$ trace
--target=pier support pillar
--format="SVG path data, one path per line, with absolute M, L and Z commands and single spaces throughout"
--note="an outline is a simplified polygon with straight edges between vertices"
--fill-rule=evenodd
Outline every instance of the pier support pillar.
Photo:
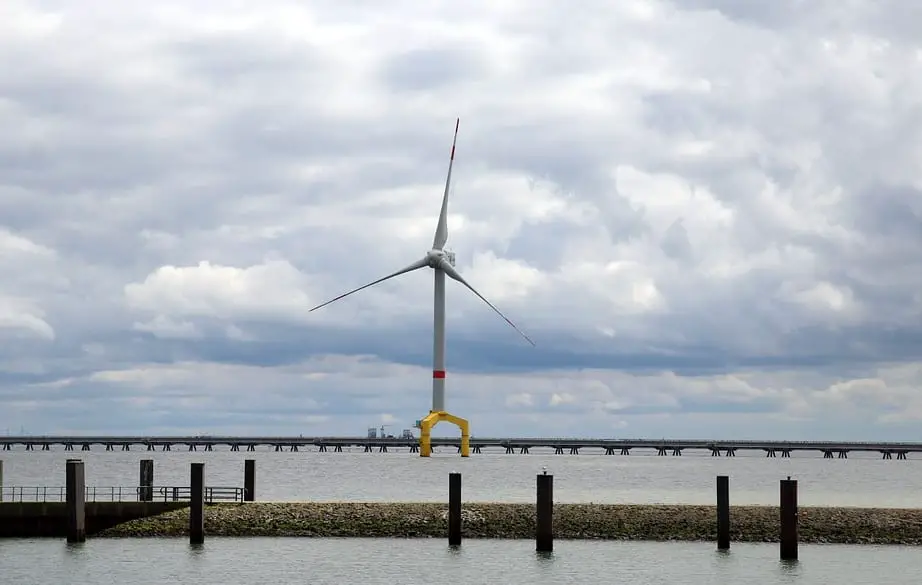
M 139 501 L 148 502 L 153 501 L 153 490 L 154 462 L 152 459 L 140 459 L 139 478 Z
M 780 481 L 780 556 L 781 560 L 798 560 L 798 512 L 797 489 L 797 481 L 789 478 Z
M 86 541 L 85 514 L 85 476 L 84 461 L 77 459 L 66 459 L 66 502 L 67 524 L 66 542 L 71 543 L 81 543 Z
M 536 552 L 553 552 L 553 475 L 549 475 L 545 472 L 537 476 L 536 495 Z
M 462 534 L 461 499 L 462 478 L 460 473 L 453 472 L 449 474 L 449 500 L 448 523 L 448 538 L 450 546 L 457 546 L 461 544 Z
M 251 502 L 255 501 L 255 459 L 246 459 L 244 469 L 244 501 Z
M 729 477 L 724 475 L 716 477 L 717 515 L 717 546 L 718 550 L 728 550 L 730 547 L 730 515 L 729 492 Z
M 190 544 L 202 544 L 204 541 L 204 463 L 191 463 L 190 494 L 191 503 L 189 516 Z

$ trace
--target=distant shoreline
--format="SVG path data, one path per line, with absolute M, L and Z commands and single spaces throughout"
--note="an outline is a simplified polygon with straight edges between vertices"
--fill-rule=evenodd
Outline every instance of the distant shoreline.
M 332 537 L 447 538 L 447 505 L 436 503 L 366 503 L 257 502 L 242 504 L 215 504 L 205 506 L 205 536 L 260 537 Z M 686 505 L 648 505 L 556 504 L 554 511 L 555 538 L 562 539 L 716 541 L 716 510 L 714 506 Z M 801 507 L 799 511 L 800 542 L 811 543 L 922 545 L 922 509 L 819 507 Z M 468 538 L 534 539 L 535 509 L 533 504 L 463 503 L 463 537 Z M 777 542 L 779 535 L 779 510 L 777 506 L 737 506 L 731 508 L 731 542 Z M 188 508 L 124 523 L 97 533 L 97 537 L 174 537 L 188 535 Z

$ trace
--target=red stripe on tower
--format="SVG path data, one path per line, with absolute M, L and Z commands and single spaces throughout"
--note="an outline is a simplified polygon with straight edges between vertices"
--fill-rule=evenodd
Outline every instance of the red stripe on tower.
M 433 373 L 433 378 L 436 379 L 444 379 L 446 376 L 446 372 L 443 370 L 434 370 Z

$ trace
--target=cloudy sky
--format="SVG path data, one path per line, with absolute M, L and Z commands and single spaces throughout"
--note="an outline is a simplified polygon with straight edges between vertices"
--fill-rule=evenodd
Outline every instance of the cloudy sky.
M 124 1 L 3 0 L 0 17 L 0 433 L 255 433 L 356 436 L 381 423 L 398 433 L 426 414 L 431 404 L 432 271 L 416 271 L 309 314 L 310 307 L 422 258 L 432 243 L 456 117 L 461 119 L 449 217 L 450 241 L 461 273 L 537 343 L 534 348 L 457 282 L 448 281 L 448 409 L 471 420 L 474 435 L 922 440 L 922 48 L 918 42 L 922 8 L 913 2 L 692 0 L 470 1 Z

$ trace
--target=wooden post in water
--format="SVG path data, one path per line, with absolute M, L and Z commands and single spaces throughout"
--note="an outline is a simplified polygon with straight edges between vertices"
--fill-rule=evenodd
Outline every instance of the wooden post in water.
M 718 550 L 726 550 L 730 548 L 730 515 L 729 492 L 729 476 L 721 475 L 717 477 L 716 485 L 717 507 L 717 546 Z
M 0 502 L 4 501 L 3 500 L 3 460 L 0 460 Z
M 80 543 L 86 541 L 85 506 L 85 472 L 83 460 L 78 459 L 66 459 L 66 503 L 67 525 L 66 539 L 68 543 Z
M 551 552 L 553 549 L 553 475 L 548 475 L 545 470 L 542 474 L 537 475 L 536 496 L 536 551 L 541 552 Z
M 191 463 L 190 493 L 191 501 L 189 518 L 190 534 L 190 544 L 202 544 L 204 541 L 204 463 Z
M 786 480 L 781 480 L 780 485 L 780 560 L 798 560 L 798 513 L 797 490 L 797 480 L 791 480 L 789 475 Z
M 244 480 L 244 501 L 253 502 L 255 501 L 255 459 L 245 459 Z
M 462 536 L 461 497 L 462 478 L 460 473 L 453 472 L 449 474 L 449 499 L 448 522 L 448 538 L 450 546 L 456 546 L 461 544 Z
M 151 459 L 140 459 L 139 478 L 139 501 L 148 502 L 153 501 L 153 489 L 154 461 Z

